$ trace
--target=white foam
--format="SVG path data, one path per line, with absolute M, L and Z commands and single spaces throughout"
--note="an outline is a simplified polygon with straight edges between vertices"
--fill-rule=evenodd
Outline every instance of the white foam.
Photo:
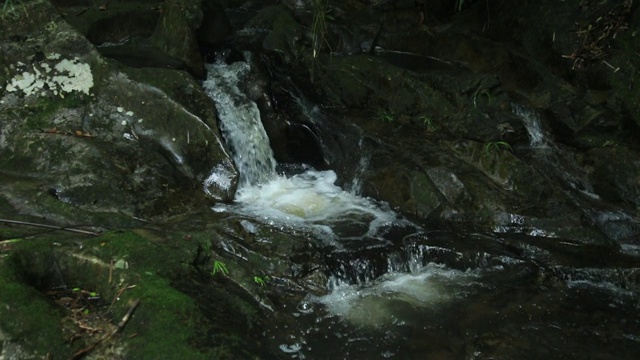
M 346 224 L 361 224 L 364 228 L 360 236 L 374 236 L 379 228 L 392 222 L 397 218 L 397 214 L 391 210 L 387 206 L 345 191 L 335 184 L 337 177 L 334 171 L 322 171 L 308 170 L 303 173 L 291 177 L 279 176 L 268 182 L 261 184 L 241 187 L 237 192 L 234 205 L 225 207 L 224 210 L 244 214 L 260 219 L 270 224 L 314 230 L 323 234 L 333 236 L 335 227 Z
M 423 309 L 447 302 L 454 297 L 459 295 L 455 288 L 470 284 L 472 278 L 477 277 L 473 273 L 444 268 L 442 265 L 430 264 L 413 273 L 389 273 L 364 287 L 353 285 L 337 285 L 330 294 L 313 299 L 317 302 L 323 304 L 329 313 L 343 318 L 356 325 L 363 326 L 378 326 L 390 323 L 398 320 L 399 309 Z

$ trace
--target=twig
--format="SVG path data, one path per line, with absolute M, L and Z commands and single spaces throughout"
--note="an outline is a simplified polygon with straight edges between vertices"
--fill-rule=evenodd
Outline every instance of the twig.
M 116 301 L 120 300 L 119 299 L 126 290 L 131 289 L 136 287 L 136 285 L 129 285 L 125 284 L 123 287 L 118 290 L 116 294 L 113 298 L 112 302 L 109 308 L 109 310 L 112 308 Z
M 21 225 L 46 228 L 50 229 L 66 231 L 84 234 L 88 235 L 99 236 L 100 234 L 95 232 L 67 227 L 63 227 L 51 225 L 37 223 L 29 222 L 18 221 L 16 220 L 0 219 L 0 223 L 14 224 Z
M 80 350 L 73 354 L 72 359 L 73 360 L 79 359 L 97 347 L 101 343 L 110 337 L 111 337 L 121 331 L 129 320 L 133 312 L 136 308 L 140 302 L 140 299 L 136 299 L 129 308 L 125 315 L 114 330 L 104 335 L 93 344 L 85 348 Z
M 117 329 L 112 332 L 112 334 L 114 334 L 122 330 L 126 324 L 129 320 L 133 312 L 136 308 L 140 302 L 140 299 L 136 299 L 130 307 L 125 315 L 122 319 L 117 325 Z
M 601 62 L 610 68 L 614 71 L 614 73 L 619 71 L 620 69 L 620 67 L 615 67 L 606 61 L 604 60 Z
M 110 284 L 112 283 L 113 267 L 114 263 L 112 258 L 110 261 L 109 270 L 108 280 L 108 284 Z

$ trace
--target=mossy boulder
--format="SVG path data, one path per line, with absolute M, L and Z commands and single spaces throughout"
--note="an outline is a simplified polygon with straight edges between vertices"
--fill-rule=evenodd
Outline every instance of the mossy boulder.
M 236 171 L 220 140 L 213 105 L 197 83 L 186 72 L 175 70 L 132 69 L 103 58 L 88 41 L 65 22 L 47 2 L 27 2 L 25 12 L 14 10 L 24 23 L 5 16 L 1 20 L 9 31 L 2 33 L 0 52 L 7 65 L 0 70 L 3 79 L 0 103 L 0 119 L 3 125 L 0 146 L 2 172 L 23 179 L 28 178 L 40 183 L 41 188 L 60 201 L 91 211 L 121 213 L 149 218 L 170 213 L 178 213 L 213 202 L 230 200 L 235 190 Z M 19 185 L 9 183 L 4 186 L 5 195 L 9 196 Z

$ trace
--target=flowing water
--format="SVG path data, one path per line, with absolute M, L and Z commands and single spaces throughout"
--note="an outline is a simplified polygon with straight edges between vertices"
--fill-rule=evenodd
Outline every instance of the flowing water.
M 216 103 L 223 133 L 241 174 L 241 181 L 234 203 L 215 206 L 214 211 L 242 214 L 268 225 L 312 234 L 318 243 L 337 249 L 330 260 L 331 273 L 327 296 L 309 295 L 301 302 L 277 311 L 272 328 L 264 334 L 271 354 L 265 358 L 326 359 L 541 359 L 582 358 L 605 359 L 632 359 L 640 353 L 640 306 L 636 295 L 640 271 L 630 266 L 624 269 L 625 259 L 610 254 L 608 259 L 616 269 L 591 267 L 595 260 L 602 256 L 601 249 L 568 242 L 546 242 L 544 237 L 509 234 L 500 235 L 430 233 L 400 216 L 386 205 L 345 190 L 335 185 L 337 177 L 334 171 L 319 171 L 304 165 L 296 167 L 297 171 L 279 172 L 256 106 L 238 87 L 250 70 L 246 62 L 220 63 L 208 65 L 208 79 L 203 86 Z M 555 152 L 535 117 L 520 107 L 513 111 L 524 119 L 531 134 L 531 146 L 534 152 Z
M 262 125 L 257 105 L 242 92 L 238 85 L 247 75 L 250 66 L 244 62 L 236 62 L 228 65 L 221 62 L 207 66 L 209 79 L 204 83 L 205 89 L 215 102 L 221 123 L 222 132 L 241 174 L 241 183 L 237 192 L 234 206 L 220 205 L 214 208 L 215 211 L 230 211 L 256 217 L 268 223 L 311 230 L 334 245 L 339 245 L 338 238 L 376 238 L 380 228 L 393 222 L 398 216 L 386 206 L 346 191 L 335 185 L 338 176 L 332 171 L 318 171 L 303 165 L 298 167 L 299 171 L 289 176 L 276 173 L 276 162 L 265 131 Z

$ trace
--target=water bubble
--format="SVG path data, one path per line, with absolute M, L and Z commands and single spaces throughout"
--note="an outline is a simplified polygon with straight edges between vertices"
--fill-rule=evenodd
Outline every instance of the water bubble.
M 284 352 L 285 353 L 295 353 L 301 350 L 302 346 L 300 344 L 296 343 L 289 345 L 283 344 L 279 345 L 280 350 Z
M 249 221 L 245 220 L 242 220 L 240 223 L 244 229 L 248 232 L 252 234 L 256 234 L 258 231 L 255 225 Z
M 313 312 L 313 305 L 311 302 L 305 301 L 301 301 L 297 306 L 297 310 L 302 313 L 304 314 L 308 314 Z

